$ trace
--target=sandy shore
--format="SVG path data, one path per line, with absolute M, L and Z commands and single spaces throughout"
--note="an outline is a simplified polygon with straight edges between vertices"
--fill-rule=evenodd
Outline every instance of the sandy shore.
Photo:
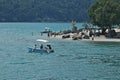
M 95 36 L 94 41 L 101 42 L 120 42 L 120 39 L 108 38 L 107 38 L 104 36 L 99 36 L 101 37 L 96 37 Z
M 108 38 L 107 38 L 104 36 L 100 36 L 98 37 L 94 37 L 94 40 L 92 40 L 91 36 L 90 39 L 79 39 L 79 41 L 89 41 L 102 42 L 120 42 L 120 39 Z M 55 37 L 53 38 L 57 38 L 62 39 L 62 35 L 60 35 Z M 72 38 L 71 38 L 67 38 L 65 39 L 72 40 Z

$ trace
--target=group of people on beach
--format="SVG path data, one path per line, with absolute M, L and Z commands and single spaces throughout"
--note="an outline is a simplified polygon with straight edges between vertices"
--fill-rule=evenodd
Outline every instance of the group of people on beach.
M 47 49 L 51 50 L 52 48 L 50 44 L 48 44 L 44 47 L 42 43 L 40 46 L 40 49 Z M 35 49 L 37 49 L 37 45 L 35 43 L 34 48 Z

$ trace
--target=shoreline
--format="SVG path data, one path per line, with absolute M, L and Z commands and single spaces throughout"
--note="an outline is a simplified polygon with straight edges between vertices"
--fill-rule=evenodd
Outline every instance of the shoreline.
M 45 34 L 46 33 L 48 37 L 56 38 L 60 39 L 75 40 L 84 41 L 99 42 L 120 42 L 120 28 L 119 27 L 117 28 L 113 28 L 110 32 L 109 29 L 105 29 L 105 32 L 104 29 L 90 28 L 87 26 L 88 27 L 77 29 L 73 24 L 73 29 L 71 30 L 65 30 L 57 32 L 53 32 L 48 29 L 45 30 Z M 42 35 L 44 32 L 41 32 L 41 37 Z
M 102 35 L 103 36 L 95 37 L 94 36 L 94 40 L 92 40 L 91 36 L 90 39 L 79 39 L 76 41 L 83 41 L 96 42 L 120 42 L 120 39 L 112 38 L 106 38 L 106 37 Z M 62 39 L 62 36 L 64 35 L 58 35 L 55 37 L 50 37 L 53 38 Z M 72 37 L 63 39 L 64 40 L 74 40 L 71 38 Z

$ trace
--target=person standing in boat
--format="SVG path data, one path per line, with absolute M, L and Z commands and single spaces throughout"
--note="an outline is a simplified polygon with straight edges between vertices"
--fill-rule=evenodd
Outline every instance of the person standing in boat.
M 37 46 L 35 43 L 33 50 L 33 52 L 36 50 Z
M 41 44 L 40 49 L 43 49 L 43 44 Z
M 50 44 L 48 44 L 47 46 L 51 51 L 52 48 Z
M 37 47 L 37 45 L 35 43 L 34 49 L 38 48 Z

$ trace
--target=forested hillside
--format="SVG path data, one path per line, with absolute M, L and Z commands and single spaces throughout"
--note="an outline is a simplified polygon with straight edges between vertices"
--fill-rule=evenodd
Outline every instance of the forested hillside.
M 68 22 L 72 20 L 75 20 L 80 22 L 84 21 L 88 21 L 87 8 L 88 10 L 89 6 L 96 0 L 0 0 L 0 22 Z

